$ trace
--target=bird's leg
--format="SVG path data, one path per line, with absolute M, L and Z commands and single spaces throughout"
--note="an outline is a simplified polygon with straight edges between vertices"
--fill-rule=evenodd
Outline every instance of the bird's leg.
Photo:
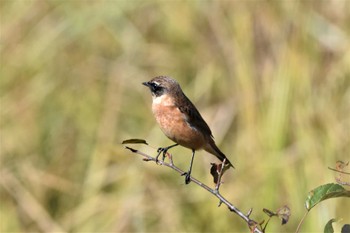
M 196 150 L 192 149 L 192 156 L 190 166 L 189 171 L 182 174 L 184 177 L 185 175 L 185 184 L 189 184 L 191 180 L 190 177 L 191 179 L 191 174 L 193 162 L 194 160 L 195 151 Z
M 166 154 L 169 149 L 178 145 L 177 142 L 176 144 L 166 147 L 163 148 L 161 147 L 157 149 L 158 155 L 157 153 L 156 159 L 156 163 L 158 163 L 158 159 L 161 153 L 163 153 L 162 161 L 164 161 Z

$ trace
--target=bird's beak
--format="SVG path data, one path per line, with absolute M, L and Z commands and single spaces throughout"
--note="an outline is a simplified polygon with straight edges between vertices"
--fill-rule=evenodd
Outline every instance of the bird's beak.
M 142 84 L 148 87 L 150 86 L 149 82 L 143 82 Z

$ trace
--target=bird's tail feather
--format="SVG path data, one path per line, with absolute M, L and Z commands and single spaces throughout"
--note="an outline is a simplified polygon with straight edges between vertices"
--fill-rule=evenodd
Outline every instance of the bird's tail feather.
M 224 159 L 226 159 L 225 165 L 230 165 L 233 169 L 234 167 L 230 161 L 228 159 L 223 152 L 221 152 L 219 148 L 216 145 L 214 141 L 215 140 L 210 140 L 209 144 L 204 150 L 216 156 L 219 160 L 223 162 Z

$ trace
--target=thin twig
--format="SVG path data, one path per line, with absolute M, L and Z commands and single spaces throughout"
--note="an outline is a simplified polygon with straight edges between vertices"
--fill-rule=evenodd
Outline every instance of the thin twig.
M 306 213 L 305 211 L 305 213 L 298 225 L 296 230 L 295 233 L 299 233 L 299 232 L 304 221 L 309 212 L 308 210 Z
M 247 223 L 249 228 L 250 228 L 251 232 L 258 233 L 263 233 L 263 231 L 262 230 L 258 228 L 258 226 L 257 222 L 251 219 L 250 220 L 251 209 L 248 214 L 248 215 L 243 214 L 239 209 L 232 204 L 220 194 L 218 188 L 213 189 L 196 179 L 191 176 L 190 179 L 192 182 L 198 185 L 206 190 L 219 199 L 220 203 L 222 203 L 226 205 L 230 211 L 235 213 Z M 157 162 L 155 157 L 153 157 L 140 151 L 127 146 L 125 148 L 129 150 L 134 153 L 138 154 L 144 157 L 144 161 L 152 161 Z M 158 164 L 160 164 L 170 168 L 181 174 L 185 173 L 180 168 L 176 167 L 173 163 L 169 163 L 162 161 L 158 161 Z M 219 182 L 221 182 L 221 175 L 222 171 L 220 171 L 219 178 Z M 223 170 L 223 166 L 222 169 L 220 170 Z
M 328 169 L 339 173 L 350 175 L 350 173 L 348 172 L 341 171 L 330 167 L 328 167 Z
M 225 164 L 226 162 L 226 158 L 225 158 L 222 163 L 221 166 L 220 171 L 218 177 L 218 179 L 215 189 L 216 192 L 219 192 L 219 189 L 222 183 L 221 180 L 224 169 Z

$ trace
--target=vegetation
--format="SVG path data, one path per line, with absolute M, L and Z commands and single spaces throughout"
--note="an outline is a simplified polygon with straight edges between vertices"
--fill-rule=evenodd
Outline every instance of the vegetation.
M 150 110 L 151 100 L 149 93 L 141 83 L 159 75 L 168 75 L 178 80 L 186 94 L 196 105 L 212 129 L 217 143 L 237 169 L 225 172 L 220 192 L 245 213 L 253 207 L 252 218 L 256 220 L 266 219 L 263 209 L 275 210 L 286 204 L 292 212 L 288 224 L 282 226 L 276 219 L 271 219 L 266 232 L 295 232 L 305 212 L 305 200 L 310 190 L 321 185 L 334 182 L 334 172 L 326 168 L 334 166 L 337 160 L 347 161 L 350 153 L 350 1 L 201 1 L 147 1 L 111 0 L 107 1 L 1 0 L 0 5 L 1 66 L 0 73 L 0 130 L 1 134 L 0 157 L 1 174 L 0 183 L 0 232 L 247 232 L 246 223 L 223 207 L 217 208 L 217 199 L 193 184 L 184 185 L 183 177 L 152 163 L 146 165 L 141 159 L 125 149 L 121 142 L 130 138 L 144 138 L 155 148 L 172 144 L 157 127 Z M 350 203 L 348 198 L 336 198 L 320 203 L 309 212 L 300 232 L 320 232 L 331 219 L 343 219 L 332 224 L 338 233 L 342 225 L 350 222 L 349 215 Z M 215 162 L 214 157 L 203 151 L 195 157 L 193 175 L 207 184 L 211 184 L 210 162 Z M 171 150 L 175 164 L 184 169 L 188 167 L 191 152 L 187 149 L 179 147 Z M 138 148 L 150 154 L 156 151 L 139 144 Z

